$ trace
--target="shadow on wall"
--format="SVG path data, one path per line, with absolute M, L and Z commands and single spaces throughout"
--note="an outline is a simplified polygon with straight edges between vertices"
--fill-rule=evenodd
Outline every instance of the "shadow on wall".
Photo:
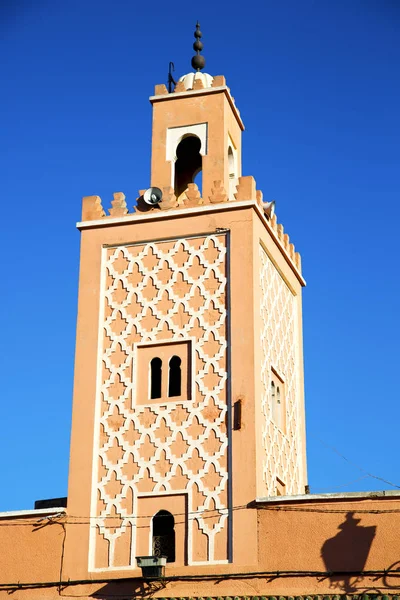
M 101 600 L 110 600 L 113 598 L 121 598 L 121 600 L 125 598 L 146 598 L 153 597 L 156 592 L 159 591 L 165 587 L 165 583 L 161 581 L 144 581 L 141 579 L 130 579 L 128 580 L 118 580 L 109 583 L 96 592 L 90 595 L 90 598 Z
M 321 550 L 321 555 L 327 571 L 338 574 L 333 575 L 329 577 L 333 587 L 340 589 L 347 593 L 356 591 L 355 584 L 359 583 L 364 579 L 356 574 L 364 570 L 367 558 L 374 538 L 376 533 L 376 526 L 362 527 L 359 523 L 361 519 L 356 519 L 353 512 L 349 512 L 346 516 L 345 521 L 339 525 L 339 532 L 333 537 L 325 541 Z

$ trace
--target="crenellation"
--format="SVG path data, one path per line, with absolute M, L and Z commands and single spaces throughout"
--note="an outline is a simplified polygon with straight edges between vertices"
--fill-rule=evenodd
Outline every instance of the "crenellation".
M 289 236 L 286 232 L 283 237 L 283 243 L 284 247 L 288 252 L 289 250 Z
M 136 204 L 133 208 L 134 212 L 130 212 L 127 206 L 125 194 L 121 192 L 114 193 L 109 212 L 110 217 L 122 217 L 136 213 L 140 214 L 160 210 L 165 211 L 182 208 L 190 208 L 208 204 L 214 204 L 225 203 L 230 201 L 221 180 L 215 180 L 209 198 L 203 198 L 197 184 L 189 183 L 187 188 L 178 200 L 172 186 L 162 187 L 162 201 L 158 205 L 152 206 L 146 203 L 143 198 L 144 190 L 139 190 L 139 195 Z M 284 232 L 284 226 L 277 222 L 277 215 L 273 214 L 268 223 L 280 246 L 285 252 L 297 269 L 301 273 L 301 258 L 299 253 L 295 251 L 295 247 L 288 234 Z M 239 183 L 237 187 L 237 191 L 234 195 L 236 201 L 256 201 L 258 206 L 263 207 L 263 192 L 256 189 L 255 179 L 251 176 L 239 177 Z M 88 196 L 83 198 L 82 213 L 82 221 L 97 220 L 108 216 L 104 210 L 99 196 Z
M 163 210 L 168 210 L 179 207 L 178 201 L 175 195 L 174 188 L 171 187 L 173 186 L 166 186 L 168 187 L 163 187 L 163 199 L 161 203 L 160 204 L 160 209 Z
M 217 75 L 219 76 L 214 76 L 212 84 L 212 87 L 217 87 L 226 86 L 226 80 L 224 76 L 222 75 Z
M 194 77 L 193 83 L 190 87 L 186 87 L 185 82 L 183 79 L 177 82 L 175 85 L 173 92 L 178 93 L 189 91 L 206 89 L 208 87 L 215 88 L 222 87 L 226 87 L 226 78 L 222 75 L 212 77 L 211 85 L 207 85 L 202 77 Z M 156 84 L 154 90 L 154 95 L 157 96 L 164 95 L 168 95 L 169 93 L 167 86 L 164 84 Z M 235 104 L 234 98 L 231 95 L 232 102 Z M 236 108 L 237 112 L 239 113 L 238 109 Z M 228 89 L 230 95 L 230 91 L 228 87 Z
M 228 197 L 225 189 L 222 184 L 222 180 L 217 180 L 213 182 L 214 186 L 211 190 L 212 194 L 209 197 L 210 203 L 214 204 L 219 203 L 226 202 L 228 201 Z
M 140 214 L 158 211 L 167 211 L 175 209 L 196 207 L 208 204 L 217 204 L 232 201 L 256 201 L 259 207 L 263 209 L 263 192 L 256 189 L 256 183 L 254 177 L 250 176 L 240 177 L 236 193 L 234 195 L 235 200 L 230 200 L 221 180 L 215 180 L 211 189 L 211 195 L 203 198 L 196 183 L 189 183 L 187 188 L 178 199 L 172 186 L 162 187 L 162 202 L 154 206 L 148 204 L 143 200 L 143 195 L 146 190 L 139 190 L 139 195 L 133 213 L 128 210 L 125 194 L 121 192 L 114 193 L 109 212 L 110 217 L 122 217 L 136 213 Z M 288 234 L 284 232 L 283 224 L 277 222 L 277 217 L 274 213 L 268 221 L 271 231 L 278 241 L 280 246 L 296 268 L 301 272 L 301 258 L 290 238 Z M 97 220 L 107 216 L 104 210 L 99 196 L 88 196 L 83 198 L 82 213 L 82 221 Z
M 128 214 L 128 210 L 125 198 L 125 194 L 121 192 L 117 192 L 113 194 L 112 207 L 109 211 L 109 214 L 114 217 L 119 217 Z
M 178 81 L 175 87 L 174 91 L 175 93 L 184 92 L 186 91 L 186 89 L 183 81 Z
M 239 183 L 237 187 L 237 192 L 233 195 L 237 201 L 249 201 L 256 200 L 256 184 L 255 180 L 253 176 L 243 176 L 239 178 Z
M 189 183 L 187 188 L 182 196 L 183 202 L 185 206 L 190 207 L 196 206 L 204 204 L 204 203 L 199 190 L 197 184 L 193 183 Z
M 278 223 L 276 214 L 274 214 L 268 221 L 269 224 L 273 233 L 279 242 L 279 244 L 296 268 L 301 274 L 301 258 L 299 253 L 295 251 L 295 245 L 291 242 L 288 234 L 284 232 L 284 228 L 282 224 Z
M 169 93 L 167 88 L 165 84 L 156 84 L 155 87 L 154 95 L 165 95 Z
M 83 197 L 82 202 L 82 221 L 86 221 L 95 220 L 99 219 L 105 216 L 105 212 L 103 208 L 101 199 L 98 195 L 89 196 Z

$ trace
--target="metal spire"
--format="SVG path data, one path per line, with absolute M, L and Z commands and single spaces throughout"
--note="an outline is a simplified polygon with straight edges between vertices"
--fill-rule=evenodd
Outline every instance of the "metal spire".
M 192 57 L 191 63 L 192 67 L 197 71 L 199 71 L 204 68 L 205 64 L 205 58 L 200 53 L 203 48 L 203 43 L 199 40 L 202 36 L 202 32 L 200 30 L 200 25 L 198 21 L 196 24 L 196 31 L 194 32 L 194 36 L 196 40 L 193 44 L 193 49 L 196 51 L 196 55 Z

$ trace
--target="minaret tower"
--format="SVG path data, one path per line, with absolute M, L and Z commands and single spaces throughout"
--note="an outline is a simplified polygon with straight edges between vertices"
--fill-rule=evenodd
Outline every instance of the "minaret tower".
M 134 209 L 129 211 L 124 194 L 116 192 L 107 215 L 98 196 L 84 197 L 80 229 L 82 236 L 68 512 L 78 520 L 67 526 L 64 577 L 84 578 L 93 573 L 139 576 L 135 556 L 165 554 L 170 574 L 227 571 L 257 565 L 257 511 L 250 506 L 257 497 L 304 493 L 306 482 L 302 341 L 301 290 L 304 284 L 298 254 L 273 213 L 273 204 L 265 202 L 252 177 L 241 174 L 241 138 L 244 125 L 224 77 L 205 74 L 200 27 L 197 23 L 192 64 L 194 71 L 180 78 L 171 94 L 164 85 L 157 85 L 150 101 L 153 107 L 151 185 L 161 190 L 163 200 L 141 190 Z

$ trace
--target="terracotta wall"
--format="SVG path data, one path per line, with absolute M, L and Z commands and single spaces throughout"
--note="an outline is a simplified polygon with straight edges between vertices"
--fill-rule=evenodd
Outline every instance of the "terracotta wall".
M 0 518 L 0 588 L 8 584 L 58 582 L 60 577 L 60 570 L 62 562 L 62 551 L 65 533 L 64 525 L 65 517 L 53 519 L 49 516 L 38 511 L 37 515 L 30 514 Z M 37 591 L 33 590 L 17 592 L 13 592 L 12 598 L 27 598 L 58 597 L 52 587 Z M 0 589 L 0 596 L 9 598 L 9 591 Z
M 397 522 L 400 512 L 400 496 L 358 499 L 342 498 L 319 500 L 270 502 L 247 508 L 242 511 L 256 514 L 258 519 L 258 564 L 246 567 L 234 565 L 214 565 L 212 572 L 208 566 L 187 567 L 179 570 L 179 574 L 169 579 L 172 570 L 167 566 L 165 581 L 149 582 L 139 578 L 118 579 L 122 574 L 107 573 L 104 582 L 80 583 L 72 581 L 68 585 L 29 589 L 16 589 L 12 594 L 13 600 L 35 600 L 41 598 L 79 597 L 84 598 L 98 597 L 107 600 L 116 597 L 157 597 L 166 598 L 288 596 L 336 595 L 377 594 L 397 595 L 400 591 L 400 544 Z M 0 587 L 5 583 L 36 583 L 59 580 L 63 540 L 63 527 L 59 522 L 40 526 L 32 520 L 25 526 L 20 519 L 2 519 L 0 529 L 1 552 L 0 557 Z M 0 598 L 10 598 L 9 591 L 0 589 Z M 246 538 L 242 543 L 246 549 Z
M 265 571 L 281 571 L 288 570 L 304 572 L 301 576 L 276 578 L 271 584 L 275 594 L 318 593 L 372 593 L 376 589 L 388 591 L 393 587 L 398 590 L 400 586 L 400 576 L 363 576 L 343 573 L 333 576 L 305 577 L 306 571 L 337 572 L 344 571 L 358 573 L 364 571 L 381 570 L 400 567 L 400 539 L 398 533 L 398 523 L 400 515 L 400 498 L 358 499 L 352 500 L 351 496 L 329 501 L 292 502 L 279 504 L 264 503 L 258 511 L 259 523 L 259 569 Z

